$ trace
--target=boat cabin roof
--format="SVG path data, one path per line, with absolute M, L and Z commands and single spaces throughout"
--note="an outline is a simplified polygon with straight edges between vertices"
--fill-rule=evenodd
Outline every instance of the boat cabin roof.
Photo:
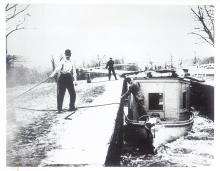
M 149 82 L 147 81 L 151 82 L 149 81 L 164 82 L 174 82 L 178 81 L 181 82 L 190 83 L 190 80 L 189 79 L 181 78 L 164 77 L 154 77 L 150 78 L 142 77 L 134 77 L 133 80 L 140 82 Z

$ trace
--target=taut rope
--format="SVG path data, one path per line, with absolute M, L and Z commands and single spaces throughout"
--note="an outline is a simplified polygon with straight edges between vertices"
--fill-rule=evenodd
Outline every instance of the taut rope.
M 48 77 L 48 78 L 41 82 L 32 87 L 26 91 L 15 97 L 14 97 L 13 101 L 14 100 L 20 97 L 26 93 L 30 91 L 40 85 L 48 80 L 49 80 L 50 77 Z
M 76 108 L 78 109 L 86 108 L 97 107 L 106 106 L 110 105 L 121 104 L 119 103 L 109 103 L 105 104 L 93 105 L 84 106 L 80 106 Z M 38 111 L 58 111 L 54 109 L 36 109 L 30 108 L 20 107 L 16 107 L 16 108 L 25 110 Z M 63 110 L 66 111 L 68 110 Z

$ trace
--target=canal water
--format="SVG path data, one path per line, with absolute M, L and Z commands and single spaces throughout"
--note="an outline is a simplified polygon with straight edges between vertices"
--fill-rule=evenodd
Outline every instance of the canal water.
M 134 150 L 128 152 L 127 150 L 122 152 L 120 164 L 122 166 L 137 167 L 135 166 L 146 167 L 186 167 L 207 166 L 211 166 L 214 161 L 214 122 L 211 120 L 197 115 L 195 117 L 194 124 L 191 131 L 189 131 L 187 135 L 176 140 L 172 142 L 166 144 L 162 146 L 157 149 L 157 155 L 145 155 L 141 154 Z

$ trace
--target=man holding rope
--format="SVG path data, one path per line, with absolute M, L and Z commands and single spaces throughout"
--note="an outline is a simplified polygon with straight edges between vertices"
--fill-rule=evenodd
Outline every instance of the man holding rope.
M 70 59 L 71 55 L 71 51 L 68 49 L 66 50 L 65 51 L 65 59 L 62 59 L 54 71 L 49 77 L 52 78 L 57 74 L 59 73 L 59 76 L 57 82 L 57 107 L 58 113 L 61 113 L 62 109 L 63 101 L 66 89 L 68 89 L 69 94 L 70 96 L 69 111 L 73 111 L 76 110 L 75 103 L 76 98 L 76 94 L 74 86 L 73 81 L 77 81 L 76 72 L 76 71 Z

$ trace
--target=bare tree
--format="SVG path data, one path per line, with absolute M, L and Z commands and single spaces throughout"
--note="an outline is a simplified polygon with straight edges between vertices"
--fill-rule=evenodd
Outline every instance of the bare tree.
M 24 25 L 27 16 L 30 16 L 30 14 L 26 12 L 30 5 L 29 4 L 25 5 L 15 4 L 8 4 L 5 6 L 6 18 L 6 22 L 7 26 L 6 31 L 6 57 L 8 54 L 8 46 L 7 48 L 8 41 L 8 37 L 13 33 L 17 31 L 25 29 Z
M 106 55 L 104 54 L 101 58 L 98 53 L 97 58 L 98 66 L 104 65 L 102 64 L 105 62 L 103 62 Z
M 15 61 L 18 62 L 23 62 L 23 60 L 21 56 L 15 55 L 7 55 L 6 62 L 6 68 L 7 70 L 11 68 L 13 65 Z
M 200 37 L 200 38 L 214 47 L 215 43 L 215 33 L 214 16 L 214 6 L 212 5 L 205 5 L 203 6 L 197 6 L 197 8 L 193 9 L 192 7 L 191 10 L 193 13 L 195 17 L 195 20 L 199 23 L 199 27 L 195 27 L 194 30 L 196 31 L 189 33 Z

